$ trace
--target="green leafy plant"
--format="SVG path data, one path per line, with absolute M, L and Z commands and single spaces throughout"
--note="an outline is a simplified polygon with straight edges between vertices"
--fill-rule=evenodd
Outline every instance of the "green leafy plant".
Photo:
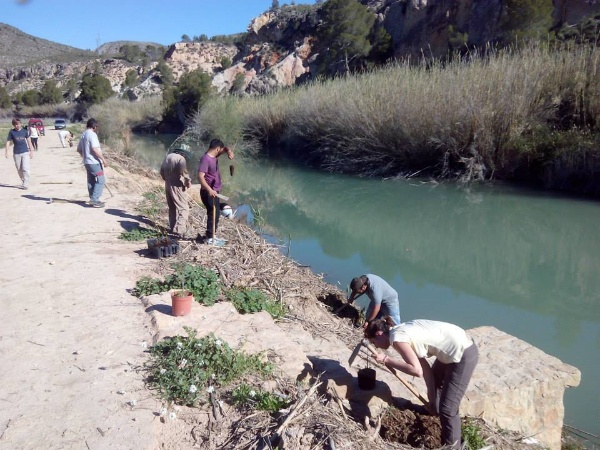
M 132 293 L 137 296 L 145 296 L 168 291 L 172 289 L 179 290 L 189 290 L 193 294 L 195 301 L 210 306 L 214 304 L 218 298 L 220 291 L 220 284 L 217 274 L 212 270 L 186 263 L 174 265 L 175 272 L 166 276 L 164 281 L 155 278 L 144 276 L 137 281 Z
M 253 374 L 265 377 L 271 374 L 273 369 L 271 364 L 263 361 L 261 354 L 251 355 L 231 349 L 227 343 L 211 334 L 201 338 L 196 338 L 196 331 L 189 327 L 184 327 L 188 336 L 176 336 L 172 338 L 167 338 L 148 349 L 151 356 L 145 367 L 148 372 L 147 380 L 151 388 L 156 389 L 165 400 L 179 404 L 196 405 L 217 388 L 226 386 L 233 381 L 247 374 Z
M 162 211 L 164 202 L 164 193 L 162 189 L 157 188 L 142 194 L 143 200 L 136 206 L 136 210 L 143 215 L 151 220 L 155 224 L 157 223 Z
M 226 292 L 227 299 L 232 302 L 237 311 L 241 314 L 255 313 L 263 310 L 268 312 L 273 318 L 277 319 L 282 317 L 286 314 L 287 310 L 284 304 L 273 300 L 269 298 L 262 292 L 258 290 L 249 288 L 232 288 Z
M 479 425 L 472 419 L 468 417 L 464 419 L 462 426 L 462 440 L 466 445 L 467 450 L 477 450 L 482 448 L 487 444 L 481 434 L 481 429 Z
M 232 390 L 232 397 L 233 403 L 239 406 L 244 406 L 266 411 L 271 412 L 276 412 L 288 405 L 288 400 L 281 396 L 258 388 L 256 388 L 244 383 Z
M 171 289 L 178 289 L 191 291 L 196 301 L 205 305 L 210 306 L 214 304 L 218 298 L 220 291 L 220 285 L 218 275 L 212 270 L 190 264 L 180 264 L 175 267 L 176 270 L 174 274 L 168 275 L 165 279 L 166 290 Z
M 131 230 L 122 232 L 118 239 L 129 241 L 142 241 L 148 239 L 162 237 L 162 233 L 156 230 L 146 228 L 142 227 L 138 227 Z
M 164 292 L 169 289 L 165 289 L 164 283 L 160 280 L 148 276 L 144 276 L 138 280 L 135 287 L 132 292 L 134 296 L 140 297 Z
M 266 222 L 264 217 L 262 214 L 261 209 L 252 205 L 251 204 L 251 208 L 253 216 L 253 220 L 254 224 L 258 227 L 259 231 L 261 230 L 265 223 Z

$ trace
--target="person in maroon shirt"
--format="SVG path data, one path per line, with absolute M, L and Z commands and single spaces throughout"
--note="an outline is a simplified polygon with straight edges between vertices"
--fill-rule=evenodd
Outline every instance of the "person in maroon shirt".
M 200 195 L 202 202 L 207 210 L 207 222 L 206 235 L 203 241 L 209 244 L 223 245 L 225 241 L 217 238 L 213 235 L 216 231 L 218 226 L 220 211 L 220 204 L 217 195 L 220 191 L 222 187 L 221 175 L 218 164 L 218 160 L 219 156 L 226 154 L 231 161 L 234 157 L 234 153 L 231 149 L 227 148 L 221 140 L 217 139 L 213 139 L 210 143 L 207 151 L 200 159 L 198 167 L 198 178 L 201 185 L 200 191 Z

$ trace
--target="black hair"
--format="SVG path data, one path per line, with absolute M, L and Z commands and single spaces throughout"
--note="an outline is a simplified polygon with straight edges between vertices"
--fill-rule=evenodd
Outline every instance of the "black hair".
M 87 122 L 86 126 L 88 129 L 92 129 L 97 127 L 97 123 L 98 123 L 96 119 L 92 118 L 90 118 Z
M 363 276 L 353 278 L 350 284 L 350 289 L 351 287 L 352 291 L 356 292 L 362 288 L 364 284 L 368 282 L 368 279 L 366 275 L 361 275 Z
M 219 147 L 225 147 L 224 143 L 219 139 L 214 139 L 212 140 L 211 140 L 209 145 L 209 149 L 211 149 Z

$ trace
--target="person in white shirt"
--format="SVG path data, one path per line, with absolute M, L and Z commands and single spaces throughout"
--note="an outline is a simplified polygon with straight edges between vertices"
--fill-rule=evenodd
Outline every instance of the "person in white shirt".
M 34 125 L 32 125 L 28 127 L 28 132 L 30 140 L 32 144 L 33 149 L 36 151 L 38 150 L 38 143 L 39 133 L 37 127 Z
M 89 205 L 96 208 L 100 208 L 104 207 L 104 203 L 100 201 L 105 183 L 105 177 L 104 170 L 106 166 L 105 161 L 96 132 L 97 128 L 97 122 L 95 118 L 90 118 L 87 123 L 86 130 L 81 137 L 77 147 L 78 153 L 82 156 L 82 160 L 87 172 L 87 186 L 90 199 Z
M 401 359 L 391 357 L 383 352 L 375 356 L 377 362 L 410 375 L 424 378 L 427 388 L 429 403 L 426 408 L 432 413 L 439 414 L 442 428 L 442 444 L 457 449 L 461 449 L 461 422 L 459 414 L 459 406 L 478 361 L 478 350 L 471 337 L 461 328 L 450 323 L 428 320 L 414 320 L 394 326 L 393 321 L 388 317 L 369 322 L 364 335 L 378 348 L 387 349 L 391 346 L 399 353 Z M 431 367 L 426 358 L 435 357 L 435 361 Z
M 58 132 L 59 138 L 63 148 L 65 148 L 68 146 L 72 146 L 72 141 L 73 135 L 70 131 L 66 130 L 61 130 Z

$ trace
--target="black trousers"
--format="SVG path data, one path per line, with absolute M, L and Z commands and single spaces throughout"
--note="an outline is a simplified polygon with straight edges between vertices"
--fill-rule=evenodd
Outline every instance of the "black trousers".
M 220 213 L 220 202 L 218 197 L 211 197 L 205 189 L 201 189 L 200 192 L 201 201 L 207 210 L 207 218 L 206 239 L 213 238 L 213 222 L 215 233 L 217 229 L 219 221 Z

